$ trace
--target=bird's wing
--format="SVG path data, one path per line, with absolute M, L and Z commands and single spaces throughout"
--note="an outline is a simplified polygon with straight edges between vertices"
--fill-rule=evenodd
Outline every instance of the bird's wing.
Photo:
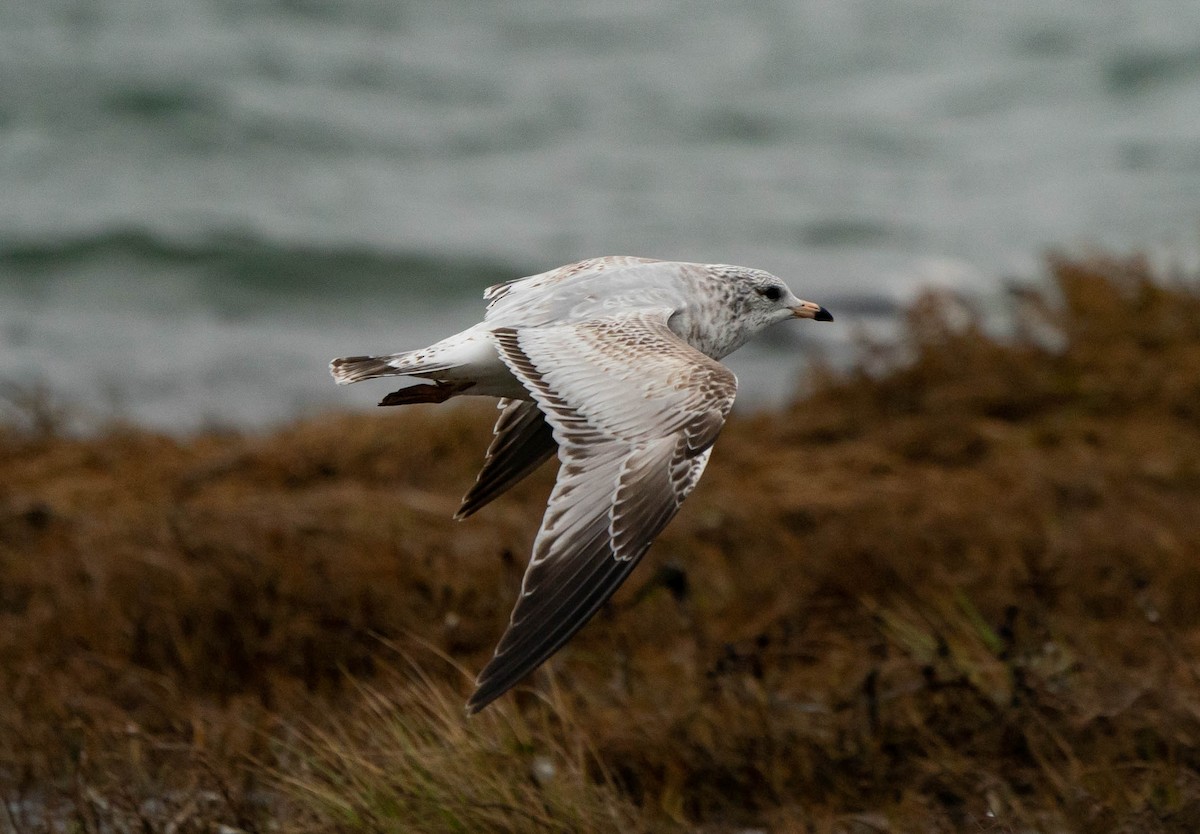
M 517 279 L 487 287 L 484 292 L 484 298 L 488 303 L 489 309 L 495 306 L 506 296 L 513 292 L 539 295 L 548 287 L 581 275 L 591 275 L 643 264 L 660 263 L 657 259 L 628 256 L 605 256 L 589 259 L 566 265 L 535 275 Z
M 464 497 L 455 518 L 460 519 L 468 517 L 520 481 L 553 455 L 557 447 L 550 426 L 535 401 L 502 399 L 499 405 L 501 412 L 494 429 L 494 437 L 487 451 L 484 463 L 475 483 Z
M 528 674 L 579 630 L 616 590 L 697 483 L 736 394 L 736 378 L 730 370 L 681 341 L 667 326 L 670 309 L 654 309 L 585 322 L 524 329 L 499 328 L 494 334 L 502 359 L 531 393 L 552 428 L 562 462 L 509 625 L 493 657 L 481 673 L 467 709 L 477 712 Z

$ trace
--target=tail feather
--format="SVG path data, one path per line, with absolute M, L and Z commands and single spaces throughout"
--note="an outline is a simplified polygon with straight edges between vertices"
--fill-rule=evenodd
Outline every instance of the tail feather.
M 440 373 L 458 367 L 455 362 L 437 361 L 437 350 L 423 349 L 379 356 L 357 356 L 334 359 L 330 364 L 330 371 L 338 384 L 348 384 L 367 379 L 390 376 L 414 376 L 436 379 Z
M 404 375 L 406 372 L 395 367 L 391 362 L 395 357 L 389 356 L 378 357 L 370 356 L 354 356 L 334 359 L 329 365 L 330 371 L 336 382 L 343 385 L 357 382 L 362 380 L 386 376 L 399 375 Z

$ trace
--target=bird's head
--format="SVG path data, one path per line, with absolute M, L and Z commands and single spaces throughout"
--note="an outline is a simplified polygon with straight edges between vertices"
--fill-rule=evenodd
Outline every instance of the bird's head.
M 755 271 L 745 275 L 743 282 L 743 301 L 747 314 L 760 322 L 763 327 L 793 318 L 808 319 L 819 321 L 833 321 L 833 317 L 828 310 L 818 304 L 800 299 L 778 277 L 765 272 Z

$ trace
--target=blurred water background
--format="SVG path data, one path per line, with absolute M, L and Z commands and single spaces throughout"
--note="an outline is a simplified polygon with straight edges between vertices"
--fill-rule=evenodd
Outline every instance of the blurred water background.
M 899 305 L 925 284 L 961 288 L 1000 309 L 1005 281 L 1036 278 L 1047 246 L 1192 249 L 1200 235 L 1200 6 L 1195 0 L 1010 0 L 682 2 L 651 0 L 416 2 L 385 0 L 0 0 L 0 383 L 20 391 L 38 383 L 94 421 L 119 419 L 176 431 L 208 425 L 260 426 L 333 407 L 367 406 L 390 388 L 334 388 L 324 367 L 331 356 L 413 348 L 479 318 L 483 286 L 601 253 L 758 265 L 784 277 L 800 295 L 831 307 L 840 325 L 780 327 L 730 361 L 743 380 L 742 406 L 768 406 L 792 392 L 805 354 L 844 356 L 859 327 L 885 333 Z

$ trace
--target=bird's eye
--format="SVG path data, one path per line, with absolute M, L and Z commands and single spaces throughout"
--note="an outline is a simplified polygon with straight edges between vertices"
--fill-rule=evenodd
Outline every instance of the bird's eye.
M 770 301 L 778 301 L 782 296 L 782 290 L 777 286 L 772 285 L 767 287 L 758 289 L 758 293 Z

